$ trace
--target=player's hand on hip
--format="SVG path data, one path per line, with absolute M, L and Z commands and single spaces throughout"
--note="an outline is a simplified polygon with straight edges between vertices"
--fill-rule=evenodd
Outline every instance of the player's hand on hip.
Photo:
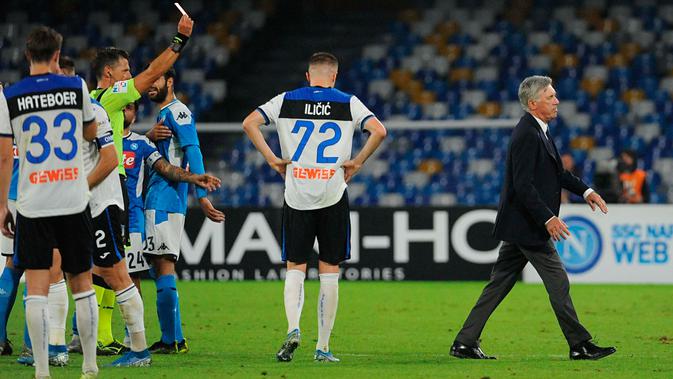
M 552 239 L 555 241 L 559 241 L 562 239 L 566 239 L 570 236 L 570 232 L 567 225 L 558 217 L 555 216 L 547 222 L 545 226 Z
M 199 203 L 203 212 L 207 218 L 214 222 L 220 223 L 224 221 L 225 217 L 224 213 L 214 208 L 214 207 L 208 198 L 204 197 L 199 199 Z
M 350 182 L 350 181 L 355 174 L 361 169 L 362 165 L 361 163 L 358 163 L 353 160 L 349 160 L 345 162 L 344 162 L 342 166 L 344 170 L 344 178 L 346 183 Z
M 213 175 L 207 174 L 203 174 L 199 175 L 196 175 L 193 184 L 197 185 L 211 192 L 216 190 L 216 189 L 220 188 L 221 184 L 221 180 Z
M 9 238 L 14 238 L 14 230 L 15 230 L 13 217 L 7 206 L 3 206 L 5 207 L 0 207 L 0 223 L 1 221 L 0 230 L 3 235 Z
M 178 26 L 178 32 L 182 34 L 187 36 L 191 36 L 194 22 L 193 21 L 188 15 L 183 15 L 180 20 Z
M 153 142 L 169 138 L 173 135 L 172 134 L 171 129 L 160 123 L 157 123 L 147 132 L 145 136 Z
M 289 160 L 284 159 L 276 157 L 274 159 L 269 162 L 269 165 L 276 171 L 284 178 L 285 178 L 286 171 L 287 169 L 287 165 L 293 163 Z
M 609 213 L 608 212 L 608 208 L 606 203 L 598 193 L 594 191 L 587 196 L 585 200 L 589 205 L 591 207 L 592 211 L 595 211 L 597 207 L 605 214 Z

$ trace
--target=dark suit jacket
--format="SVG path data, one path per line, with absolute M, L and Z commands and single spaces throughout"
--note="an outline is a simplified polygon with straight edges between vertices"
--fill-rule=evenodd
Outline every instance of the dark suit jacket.
M 500 240 L 528 246 L 543 245 L 550 237 L 544 225 L 551 217 L 559 215 L 561 188 L 564 188 L 580 196 L 589 188 L 582 180 L 563 169 L 561 159 L 552 141 L 546 144 L 544 134 L 539 124 L 531 114 L 526 113 L 514 129 L 508 150 L 504 183 L 502 188 L 499 206 L 493 235 Z

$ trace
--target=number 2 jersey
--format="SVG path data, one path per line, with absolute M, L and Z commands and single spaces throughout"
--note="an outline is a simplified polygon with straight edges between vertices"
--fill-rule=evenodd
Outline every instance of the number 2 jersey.
M 114 146 L 113 133 L 108 115 L 102 105 L 94 99 L 91 100 L 97 124 L 97 134 L 95 140 L 90 142 L 84 141 L 83 145 L 84 157 L 84 169 L 87 176 L 91 173 L 98 163 L 100 159 L 100 150 L 108 146 Z M 124 202 L 119 175 L 117 170 L 113 170 L 108 176 L 92 189 L 89 204 L 92 217 L 97 217 L 108 207 L 115 204 L 119 209 L 124 210 Z
M 19 160 L 17 209 L 20 214 L 30 218 L 56 216 L 80 213 L 86 208 L 88 201 L 88 187 L 83 165 L 83 125 L 95 119 L 86 84 L 80 77 L 69 77 L 53 74 L 43 74 L 30 76 L 5 89 L 0 96 L 0 135 L 8 137 L 13 135 L 18 150 Z
M 266 126 L 275 122 L 280 141 L 282 157 L 293 162 L 287 166 L 285 181 L 285 201 L 291 208 L 302 210 L 321 209 L 336 204 L 341 198 L 346 187 L 342 164 L 351 158 L 352 140 L 355 128 L 363 128 L 366 121 L 374 116 L 358 98 L 333 88 L 315 87 L 305 87 L 278 95 L 256 109 L 264 116 Z

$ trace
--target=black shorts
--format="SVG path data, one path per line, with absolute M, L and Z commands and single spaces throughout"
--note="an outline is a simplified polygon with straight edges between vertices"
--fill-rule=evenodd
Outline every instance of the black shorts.
M 130 205 L 129 200 L 128 193 L 128 189 L 126 184 L 127 176 L 119 174 L 120 178 L 121 190 L 123 197 L 124 206 L 124 210 L 120 210 L 121 214 L 121 218 L 120 219 L 121 223 L 122 239 L 123 246 L 127 246 L 130 247 L 130 237 L 129 239 L 130 231 L 129 213 L 128 210 Z
M 342 197 L 336 204 L 325 208 L 312 210 L 295 210 L 284 203 L 282 219 L 282 260 L 300 264 L 308 262 L 313 252 L 314 242 L 317 236 L 319 247 L 319 260 L 333 265 L 337 265 L 346 260 L 350 259 L 350 227 L 349 206 L 347 193 L 345 191 Z
M 23 269 L 49 269 L 52 265 L 53 249 L 58 247 L 62 260 L 61 267 L 64 272 L 75 275 L 87 271 L 91 268 L 94 249 L 94 237 L 89 208 L 87 207 L 83 212 L 71 215 L 33 218 L 24 217 L 17 212 L 15 236 L 15 246 L 14 263 L 16 267 Z
M 99 267 L 110 267 L 122 260 L 125 255 L 124 246 L 122 242 L 122 226 L 121 222 L 122 214 L 122 210 L 114 204 L 105 209 L 102 213 L 93 219 L 93 224 L 95 243 L 95 251 L 93 257 L 93 264 Z

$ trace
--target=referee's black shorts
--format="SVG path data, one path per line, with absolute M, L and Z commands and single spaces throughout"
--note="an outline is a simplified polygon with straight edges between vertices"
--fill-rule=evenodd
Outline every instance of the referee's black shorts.
M 350 259 L 350 215 L 348 197 L 345 190 L 342 198 L 335 204 L 326 208 L 311 210 L 296 210 L 284 203 L 282 218 L 282 260 L 300 264 L 307 263 L 313 252 L 313 247 L 316 236 L 319 244 L 319 260 L 333 265 L 337 265 L 346 260 Z

